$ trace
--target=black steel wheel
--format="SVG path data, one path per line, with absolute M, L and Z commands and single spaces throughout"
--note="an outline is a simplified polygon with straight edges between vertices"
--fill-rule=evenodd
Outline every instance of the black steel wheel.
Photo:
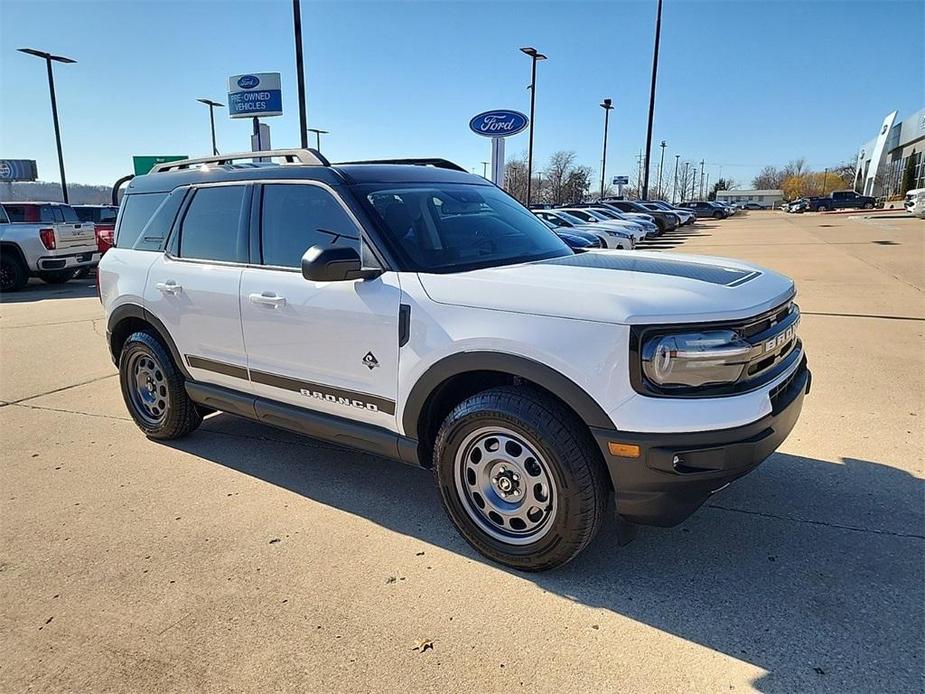
M 119 362 L 119 371 L 122 394 L 129 412 L 136 423 L 148 437 L 162 440 L 181 438 L 197 428 L 203 419 L 200 411 L 188 396 L 184 387 L 185 379 L 176 367 L 168 351 L 155 336 L 147 332 L 136 332 L 127 339 L 122 349 Z

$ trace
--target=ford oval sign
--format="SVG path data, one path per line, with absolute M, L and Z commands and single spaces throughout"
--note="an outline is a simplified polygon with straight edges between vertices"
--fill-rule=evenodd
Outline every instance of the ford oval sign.
M 237 80 L 237 84 L 240 88 L 245 89 L 252 89 L 259 85 L 260 81 L 259 78 L 253 75 L 244 75 Z
M 528 124 L 527 116 L 517 111 L 505 110 L 495 110 L 479 114 L 470 120 L 469 127 L 475 134 L 495 138 L 501 138 L 514 135 L 524 130 Z

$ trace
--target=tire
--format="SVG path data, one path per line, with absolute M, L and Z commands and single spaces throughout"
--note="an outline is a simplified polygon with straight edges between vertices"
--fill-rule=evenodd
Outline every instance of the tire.
M 119 375 L 123 399 L 134 421 L 149 438 L 157 440 L 169 440 L 181 438 L 192 432 L 201 424 L 202 414 L 185 390 L 185 379 L 176 367 L 168 351 L 157 338 L 148 332 L 140 331 L 129 336 L 122 349 L 119 360 Z
M 816 209 L 815 211 L 822 213 L 827 211 L 827 207 L 824 205 L 819 205 Z
M 567 408 L 543 393 L 526 387 L 504 386 L 478 393 L 457 405 L 444 420 L 435 441 L 434 470 L 445 510 L 465 540 L 479 552 L 497 562 L 523 571 L 543 571 L 563 565 L 580 553 L 597 533 L 603 521 L 610 486 L 600 456 L 583 424 Z
M 8 253 L 0 256 L 0 292 L 11 292 L 18 291 L 25 287 L 28 281 L 28 275 L 22 264 L 16 256 Z
M 869 202 L 864 204 L 864 209 L 872 209 L 874 208 L 874 204 Z
M 69 270 L 60 270 L 39 272 L 38 277 L 48 284 L 62 284 L 72 279 L 76 273 L 76 270 L 71 269 Z
M 723 219 L 724 217 L 723 213 L 721 211 L 717 210 L 712 215 L 714 219 Z

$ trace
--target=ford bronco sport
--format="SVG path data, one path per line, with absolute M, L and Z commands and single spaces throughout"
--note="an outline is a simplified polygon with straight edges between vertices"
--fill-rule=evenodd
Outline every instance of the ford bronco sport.
M 811 379 L 797 330 L 800 316 L 790 278 L 730 259 L 604 250 L 573 252 L 548 227 L 501 189 L 445 160 L 395 160 L 332 165 L 313 150 L 277 150 L 167 163 L 130 181 L 117 222 L 115 246 L 101 261 L 99 285 L 108 320 L 108 341 L 128 410 L 140 429 L 152 439 L 176 439 L 197 429 L 205 412 L 218 410 L 432 469 L 447 513 L 466 540 L 491 559 L 523 570 L 543 570 L 568 562 L 590 542 L 610 506 L 627 522 L 668 526 L 682 521 L 716 491 L 755 468 L 781 444 L 798 418 Z M 256 156 L 271 162 L 241 163 Z

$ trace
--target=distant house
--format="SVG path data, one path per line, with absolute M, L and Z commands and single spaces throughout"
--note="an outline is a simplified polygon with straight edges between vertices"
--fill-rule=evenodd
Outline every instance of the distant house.
M 719 202 L 732 203 L 745 203 L 752 202 L 768 208 L 775 208 L 784 198 L 783 190 L 755 190 L 737 189 L 735 190 L 721 190 L 716 192 L 716 200 Z

